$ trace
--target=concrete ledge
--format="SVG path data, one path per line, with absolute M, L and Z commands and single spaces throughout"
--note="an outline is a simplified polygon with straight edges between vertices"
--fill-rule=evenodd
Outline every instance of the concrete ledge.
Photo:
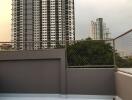
M 25 59 L 31 59 L 29 60 L 34 59 L 59 59 L 57 58 L 61 59 L 59 58 L 64 59 L 65 57 L 65 49 L 44 49 L 46 50 L 42 50 L 38 51 L 40 50 L 34 51 L 1 51 L 0 54 L 0 58 L 1 62 L 3 60 L 25 60 L 23 59 L 27 60 Z
M 113 68 L 69 68 L 67 69 L 67 73 L 68 77 L 67 78 L 68 94 L 78 94 L 95 95 L 113 95 L 117 94 L 115 92 L 115 69 Z
M 66 66 L 66 62 L 65 49 L 47 49 L 49 50 L 35 51 L 8 51 L 0 52 L 0 92 L 3 93 L 38 93 L 59 94 L 71 94 L 90 95 L 115 95 L 115 69 L 113 68 L 77 68 L 75 65 L 75 68 L 70 68 Z
M 123 100 L 132 100 L 132 75 L 119 71 L 117 72 L 116 73 L 116 87 L 117 95 Z
M 66 75 L 65 70 L 66 72 L 65 55 L 65 49 L 45 49 L 47 50 L 35 51 L 6 51 L 0 52 L 0 92 L 3 93 L 52 93 L 50 94 L 62 93 L 62 94 L 66 93 L 66 87 L 65 83 L 66 79 Z

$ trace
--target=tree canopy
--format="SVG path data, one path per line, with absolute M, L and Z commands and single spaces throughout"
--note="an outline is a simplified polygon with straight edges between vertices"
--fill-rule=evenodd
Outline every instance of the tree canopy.
M 113 57 L 113 47 L 109 44 L 111 43 L 106 43 L 105 41 L 101 40 L 102 41 L 97 41 L 89 39 L 84 40 L 80 41 L 79 41 L 73 44 L 74 45 L 69 45 L 67 49 L 67 56 L 69 65 L 72 66 L 88 65 L 113 65 L 114 62 Z
M 132 68 L 132 57 L 120 57 L 118 53 L 117 52 L 115 57 L 116 59 L 116 65 L 121 68 Z

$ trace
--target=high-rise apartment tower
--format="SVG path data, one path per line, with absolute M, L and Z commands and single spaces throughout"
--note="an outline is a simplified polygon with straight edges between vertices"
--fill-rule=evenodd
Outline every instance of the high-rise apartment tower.
M 24 50 L 35 50 L 47 48 L 54 48 L 61 45 L 65 45 L 67 42 L 68 44 L 75 40 L 75 32 L 74 5 L 74 0 L 12 0 L 12 42 L 16 42 L 14 43 L 14 47 L 15 49 Z
M 91 21 L 90 30 L 90 37 L 95 40 L 106 40 L 110 39 L 110 34 L 109 29 L 105 26 L 107 25 L 103 22 L 103 18 L 99 18 L 97 19 L 95 20 L 97 21 Z

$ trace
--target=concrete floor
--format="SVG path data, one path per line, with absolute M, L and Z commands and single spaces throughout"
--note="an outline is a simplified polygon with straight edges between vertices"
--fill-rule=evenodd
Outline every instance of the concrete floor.
M 86 96 L 80 95 L 65 95 L 51 94 L 0 94 L 0 100 L 112 100 L 113 96 L 88 96 L 84 95 Z
M 124 72 L 132 74 L 132 68 L 120 68 L 117 70 Z

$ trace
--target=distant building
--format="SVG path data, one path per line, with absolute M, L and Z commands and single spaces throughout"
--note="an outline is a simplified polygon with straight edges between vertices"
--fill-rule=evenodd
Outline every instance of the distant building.
M 74 0 L 12 0 L 12 42 L 16 42 L 14 44 L 14 48 L 20 50 L 31 50 L 35 49 L 35 50 L 47 48 L 54 48 L 61 45 L 65 45 L 65 43 L 70 43 L 74 41 L 75 39 L 75 33 L 74 7 Z
M 97 19 L 95 20 L 97 21 L 91 21 L 90 30 L 90 37 L 94 40 L 106 40 L 110 39 L 110 35 L 109 28 L 108 29 L 106 25 L 103 21 L 103 18 L 99 18 Z

